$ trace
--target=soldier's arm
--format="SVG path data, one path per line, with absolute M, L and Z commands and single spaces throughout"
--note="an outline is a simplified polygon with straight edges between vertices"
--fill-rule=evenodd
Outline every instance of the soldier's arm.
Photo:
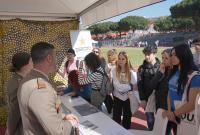
M 43 127 L 47 134 L 58 135 L 70 135 L 72 128 L 72 126 L 70 122 L 62 119 L 61 113 L 57 113 L 56 104 L 56 97 L 52 90 L 50 91 L 44 88 L 43 89 L 39 89 L 33 92 L 30 97 L 28 107 L 29 105 L 29 108 L 32 112 L 37 118 L 41 125 Z

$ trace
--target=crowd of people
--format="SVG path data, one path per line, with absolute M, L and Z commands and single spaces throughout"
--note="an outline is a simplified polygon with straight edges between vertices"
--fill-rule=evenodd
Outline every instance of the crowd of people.
M 166 109 L 163 113 L 163 117 L 167 117 L 169 121 L 167 126 L 166 135 L 177 134 L 177 126 L 181 120 L 181 115 L 191 112 L 195 107 L 196 94 L 200 93 L 200 39 L 195 39 L 192 44 L 195 46 L 196 51 L 194 55 L 187 44 L 181 44 L 167 49 L 162 52 L 162 61 L 156 57 L 157 50 L 157 46 L 151 45 L 146 46 L 143 50 L 144 58 L 143 64 L 139 66 L 137 72 L 132 66 L 127 53 L 123 51 L 118 52 L 114 49 L 110 49 L 107 53 L 107 62 L 101 54 L 101 50 L 94 46 L 92 52 L 85 56 L 83 61 L 77 61 L 75 52 L 72 48 L 68 49 L 66 54 L 67 60 L 65 64 L 64 71 L 57 70 L 56 57 L 56 51 L 53 45 L 45 42 L 40 42 L 33 45 L 30 54 L 24 52 L 16 53 L 12 59 L 12 65 L 10 71 L 14 72 L 13 77 L 9 80 L 7 89 L 8 91 L 8 106 L 9 110 L 6 135 L 27 135 L 31 134 L 36 135 L 43 135 L 47 134 L 58 135 L 62 134 L 73 135 L 78 134 L 78 129 L 79 121 L 78 117 L 73 114 L 63 114 L 61 111 L 61 101 L 57 93 L 57 89 L 49 80 L 48 76 L 50 73 L 57 72 L 63 77 L 68 79 L 68 84 L 59 95 L 68 94 L 73 97 L 80 96 L 105 113 L 112 117 L 112 119 L 127 129 L 131 129 L 131 118 L 134 113 L 132 110 L 131 102 L 136 101 L 130 99 L 130 92 L 139 93 L 134 96 L 139 104 L 145 111 L 147 118 L 147 123 L 149 131 L 153 129 L 155 119 L 154 115 L 159 108 Z M 113 90 L 105 95 L 100 92 L 103 80 L 106 75 L 109 79 L 109 83 L 112 84 Z M 184 101 L 184 104 L 177 108 L 176 101 Z M 149 100 L 154 96 L 156 100 Z

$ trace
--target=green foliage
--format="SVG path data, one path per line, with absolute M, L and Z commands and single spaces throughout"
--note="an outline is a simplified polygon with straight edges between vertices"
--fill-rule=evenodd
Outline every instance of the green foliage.
M 175 30 L 187 30 L 189 28 L 190 29 L 194 28 L 194 21 L 192 19 L 188 18 L 178 18 L 176 19 L 172 19 L 173 27 Z
M 200 23 L 200 16 L 199 18 L 200 12 L 200 0 L 183 0 L 183 1 L 171 7 L 170 9 L 172 16 L 172 17 L 177 18 L 192 18 L 194 22 L 197 29 L 199 29 Z
M 119 21 L 119 29 L 122 31 L 127 31 L 131 29 L 133 30 L 138 29 L 147 29 L 148 27 L 148 25 L 149 21 L 143 17 L 135 16 L 128 16 L 124 18 Z
M 92 33 L 90 34 L 98 34 L 96 30 L 97 28 L 97 24 L 93 25 L 86 29 L 88 30 Z
M 102 34 L 106 33 L 110 31 L 110 26 L 115 22 L 102 22 L 104 23 L 99 23 L 89 27 L 88 30 L 90 30 L 92 34 Z
M 143 17 L 135 16 L 129 16 L 127 17 L 126 17 L 122 19 L 118 22 L 105 22 L 96 24 L 89 27 L 88 30 L 92 31 L 91 32 L 91 34 L 102 34 L 106 33 L 110 31 L 127 31 L 131 29 L 147 29 L 148 27 L 149 21 Z
M 111 22 L 110 29 L 112 31 L 119 31 L 119 23 L 117 22 L 113 22 L 112 24 Z
M 160 31 L 167 31 L 172 29 L 173 28 L 173 24 L 171 18 L 172 17 L 162 17 L 158 19 L 155 23 L 155 30 Z
M 183 0 L 183 1 L 171 7 L 170 10 L 173 18 L 174 17 L 188 17 L 199 16 L 200 14 L 200 1 L 198 0 Z
M 190 18 L 177 18 L 165 17 L 161 17 L 163 18 L 159 18 L 155 23 L 155 28 L 157 31 L 161 31 L 176 30 L 176 31 L 179 30 L 187 30 L 189 27 L 190 29 L 194 27 L 194 21 Z

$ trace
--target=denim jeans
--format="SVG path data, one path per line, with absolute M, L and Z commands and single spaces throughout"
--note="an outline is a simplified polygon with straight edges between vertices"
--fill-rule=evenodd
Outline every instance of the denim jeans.
M 70 92 L 74 91 L 78 94 L 77 95 L 82 97 L 89 102 L 90 102 L 91 91 L 92 89 L 90 84 L 86 85 L 85 85 L 81 88 L 80 88 L 74 90 L 70 85 L 66 88 L 64 90 L 64 94 L 66 94 Z
M 148 128 L 151 132 L 153 130 L 154 124 L 155 119 L 154 114 L 153 112 L 146 112 L 145 115 L 146 113 L 147 121 Z

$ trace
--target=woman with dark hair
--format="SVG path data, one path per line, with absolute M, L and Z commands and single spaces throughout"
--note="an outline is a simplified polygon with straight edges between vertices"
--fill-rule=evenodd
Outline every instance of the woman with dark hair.
M 67 61 L 65 63 L 64 67 L 64 71 L 63 72 L 59 71 L 58 72 L 64 79 L 71 71 L 79 69 L 78 68 L 78 63 L 79 65 L 78 60 L 75 59 L 76 53 L 75 55 L 75 51 L 71 48 L 70 47 L 67 51 L 66 58 L 67 56 Z
M 185 114 L 194 110 L 195 102 L 196 97 L 198 92 L 200 92 L 200 76 L 195 76 L 191 78 L 190 77 L 194 72 L 198 70 L 194 63 L 192 53 L 189 47 L 185 44 L 181 44 L 181 45 L 176 46 L 172 49 L 171 56 L 171 61 L 173 66 L 172 73 L 171 73 L 168 85 L 169 89 L 168 94 L 168 111 L 164 112 L 163 115 L 168 117 L 169 120 L 175 123 L 179 123 L 179 119 L 176 118 L 184 114 Z M 186 101 L 186 103 L 177 109 L 175 107 L 175 102 L 177 101 Z M 187 87 L 188 85 L 185 84 L 189 83 L 190 85 L 191 86 Z M 172 126 L 174 127 L 175 130 L 176 126 Z
M 60 71 L 59 74 L 62 75 L 64 78 L 66 74 L 68 78 L 68 86 L 63 90 L 64 91 L 59 94 L 63 95 L 61 94 L 68 94 L 69 92 L 69 96 L 76 97 L 76 96 L 80 96 L 82 97 L 89 102 L 90 102 L 91 85 L 90 87 L 90 85 L 86 85 L 82 86 L 78 83 L 78 74 L 79 60 L 76 60 L 75 55 L 76 57 L 75 51 L 71 48 L 69 48 L 67 52 L 67 60 L 65 64 L 64 71 L 63 75 Z
M 32 60 L 30 54 L 29 54 L 25 52 L 20 52 L 22 53 L 16 53 L 12 58 L 12 65 L 9 71 L 14 73 L 12 77 L 8 82 L 7 86 L 8 98 L 8 107 L 9 109 L 7 123 L 7 131 L 9 135 L 22 135 L 23 133 L 22 123 L 20 113 L 19 106 L 17 98 L 17 93 L 20 81 L 25 77 L 27 73 L 29 73 L 33 66 Z
M 101 63 L 100 58 L 92 52 L 85 57 L 84 61 L 86 66 L 91 72 L 89 75 L 85 75 L 84 73 L 83 66 L 83 62 L 80 63 L 79 68 L 79 72 L 78 76 L 79 84 L 82 85 L 91 84 L 92 88 L 91 97 L 91 104 L 95 105 L 96 107 L 100 107 L 101 103 L 103 102 L 104 98 L 100 93 L 100 90 L 103 78 L 104 71 L 102 67 L 101 68 Z

